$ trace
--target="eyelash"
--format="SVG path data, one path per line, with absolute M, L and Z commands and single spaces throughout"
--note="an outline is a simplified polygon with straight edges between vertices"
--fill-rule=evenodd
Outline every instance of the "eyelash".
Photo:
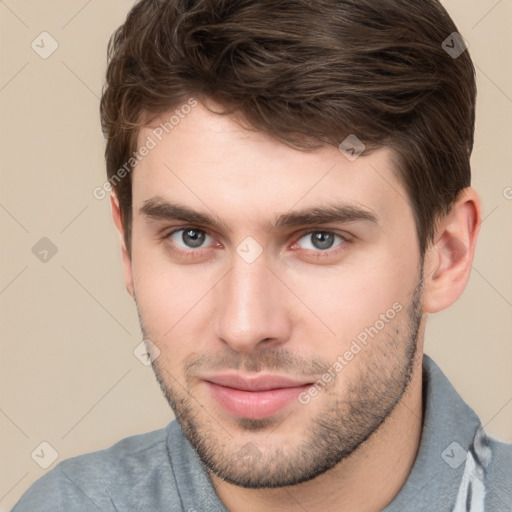
M 337 255 L 340 251 L 344 250 L 346 245 L 352 243 L 352 238 L 345 234 L 341 234 L 335 231 L 330 230 L 312 229 L 300 233 L 300 235 L 296 237 L 292 245 L 294 246 L 304 237 L 316 233 L 325 233 L 334 235 L 342 239 L 342 241 L 332 249 L 323 250 L 311 250 L 305 249 L 305 251 L 313 251 L 308 254 L 308 257 L 319 258 Z M 208 236 L 212 236 L 204 229 L 193 226 L 176 227 L 171 231 L 164 235 L 164 239 L 168 241 L 173 251 L 176 252 L 185 257 L 197 257 L 202 256 L 204 251 L 208 250 L 208 247 L 204 248 L 192 249 L 187 250 L 175 247 L 170 240 L 171 236 L 180 231 L 192 230 L 201 232 Z M 291 250 L 301 250 L 299 248 Z

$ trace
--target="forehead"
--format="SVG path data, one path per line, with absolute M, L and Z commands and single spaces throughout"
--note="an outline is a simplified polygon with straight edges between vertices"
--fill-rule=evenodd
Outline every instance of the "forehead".
M 188 109 L 188 113 L 169 111 L 152 120 L 150 124 L 140 130 L 138 138 L 139 151 L 143 146 L 151 147 L 132 172 L 133 202 L 135 212 L 148 200 L 157 196 L 189 205 L 202 211 L 211 210 L 220 216 L 252 222 L 258 217 L 266 222 L 278 212 L 335 202 L 362 206 L 383 217 L 402 209 L 402 215 L 410 209 L 406 193 L 397 176 L 392 150 L 384 147 L 350 161 L 338 148 L 326 146 L 314 151 L 302 151 L 291 148 L 262 132 L 244 129 L 230 116 L 215 115 L 199 103 L 194 108 Z

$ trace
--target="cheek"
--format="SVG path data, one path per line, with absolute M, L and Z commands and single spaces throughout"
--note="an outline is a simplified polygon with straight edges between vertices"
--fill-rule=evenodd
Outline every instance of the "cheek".
M 171 264 L 161 248 L 154 247 L 148 242 L 143 243 L 135 243 L 132 252 L 132 266 L 137 304 L 144 326 L 148 330 L 148 334 L 158 338 L 165 336 L 171 336 L 181 323 L 180 319 L 184 319 L 187 314 L 200 299 L 203 286 L 200 274 L 192 271 L 191 267 L 182 267 Z
M 148 245 L 141 244 L 133 249 L 134 286 L 139 314 L 147 337 L 160 348 L 163 366 L 176 376 L 182 374 L 184 361 L 193 353 L 204 352 L 211 348 L 212 332 L 212 319 L 215 314 L 215 305 L 210 292 L 222 275 L 219 269 L 198 265 L 178 265 L 171 262 L 162 249 L 149 250 Z
M 397 256 L 389 250 L 373 256 L 370 261 L 359 261 L 329 268 L 311 267 L 307 273 L 296 269 L 288 275 L 286 280 L 293 283 L 293 291 L 303 304 L 295 300 L 296 308 L 302 308 L 304 314 L 300 317 L 305 326 L 305 332 L 312 334 L 309 338 L 312 351 L 325 354 L 327 358 L 334 359 L 350 347 L 353 340 L 367 329 L 377 324 L 377 328 L 382 327 L 381 314 L 392 323 L 400 321 L 396 316 L 396 310 L 406 311 L 406 307 L 412 298 L 411 293 L 417 281 L 416 263 L 412 257 L 406 261 L 403 254 L 398 261 Z
M 141 260 L 140 270 L 135 281 L 135 290 L 140 318 L 145 330 L 145 334 L 160 350 L 159 361 L 161 366 L 175 378 L 169 381 L 170 377 L 163 376 L 170 386 L 176 378 L 185 385 L 182 374 L 184 362 L 191 352 L 199 348 L 194 345 L 193 340 L 198 340 L 198 336 L 205 333 L 204 328 L 198 328 L 198 321 L 201 314 L 201 294 L 197 283 L 192 282 L 178 270 L 169 271 L 169 267 L 158 267 L 154 265 L 143 265 Z

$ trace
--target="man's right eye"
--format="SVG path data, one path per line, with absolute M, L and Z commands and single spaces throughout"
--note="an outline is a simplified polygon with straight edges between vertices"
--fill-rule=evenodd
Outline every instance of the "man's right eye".
M 191 227 L 186 227 L 173 230 L 167 236 L 173 244 L 181 249 L 186 250 L 202 249 L 203 244 L 207 241 L 211 242 L 213 239 L 203 230 Z

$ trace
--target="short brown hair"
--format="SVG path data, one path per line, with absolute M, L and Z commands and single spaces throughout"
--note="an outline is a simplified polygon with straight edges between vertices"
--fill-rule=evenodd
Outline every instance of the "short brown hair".
M 384 146 L 394 148 L 396 170 L 405 187 L 415 218 L 421 255 L 433 240 L 437 219 L 448 212 L 461 191 L 470 185 L 470 157 L 473 145 L 476 90 L 474 68 L 467 49 L 457 58 L 445 51 L 442 44 L 458 30 L 438 0 L 142 0 L 132 8 L 125 22 L 111 37 L 108 52 L 109 62 L 100 110 L 103 131 L 107 140 L 105 153 L 108 179 L 130 160 L 137 146 L 138 131 L 149 115 L 162 113 L 190 98 L 211 99 L 223 107 L 222 114 L 235 113 L 248 127 L 265 132 L 295 149 L 310 150 L 329 143 L 338 146 L 348 135 L 354 134 L 366 145 L 367 151 Z M 132 208 L 131 177 L 114 182 L 121 209 L 127 247 L 130 252 Z

